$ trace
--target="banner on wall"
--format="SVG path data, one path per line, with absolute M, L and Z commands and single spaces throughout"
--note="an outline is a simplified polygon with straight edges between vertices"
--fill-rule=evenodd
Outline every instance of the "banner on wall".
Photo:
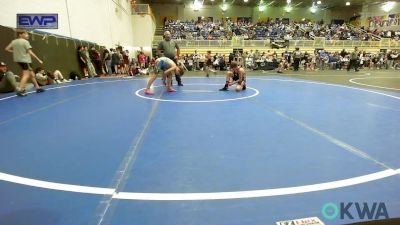
M 366 21 L 368 26 L 372 28 L 380 28 L 394 26 L 400 26 L 400 13 L 396 14 L 389 14 L 381 16 L 375 16 L 367 17 Z

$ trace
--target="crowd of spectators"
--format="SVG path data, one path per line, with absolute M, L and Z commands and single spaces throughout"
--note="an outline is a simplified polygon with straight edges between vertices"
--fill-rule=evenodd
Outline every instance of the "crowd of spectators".
M 77 48 L 77 60 L 82 71 L 72 71 L 69 75 L 69 79 L 58 70 L 48 70 L 41 66 L 36 68 L 29 69 L 29 73 L 40 87 L 48 85 L 68 83 L 73 80 L 88 79 L 86 78 L 117 75 L 130 76 L 134 76 L 140 73 L 147 73 L 147 69 L 152 61 L 145 53 L 141 51 L 137 52 L 137 57 L 131 57 L 128 50 L 123 50 L 123 47 L 119 46 L 115 48 L 108 49 L 103 47 L 98 51 L 95 47 L 79 46 Z M 21 77 L 8 70 L 6 63 L 0 61 L 0 93 L 4 93 L 17 91 L 21 81 Z M 27 84 L 21 96 L 26 96 L 25 91 L 30 89 L 34 86 L 31 84 Z
M 357 51 L 356 53 L 343 50 L 339 52 L 329 52 L 322 50 L 316 50 L 313 52 L 302 51 L 298 50 L 293 52 L 287 51 L 280 54 L 274 51 L 261 52 L 256 50 L 242 52 L 236 51 L 227 55 L 216 53 L 212 54 L 212 69 L 217 70 L 226 70 L 231 62 L 235 61 L 247 69 L 254 70 L 272 70 L 281 66 L 280 72 L 287 70 L 308 70 L 312 71 L 321 70 L 346 70 L 349 66 L 352 59 L 354 60 L 358 69 L 372 69 L 376 70 L 383 69 L 387 70 L 394 69 L 400 69 L 400 55 L 398 51 L 376 52 Z M 206 54 L 198 54 L 196 50 L 193 54 L 184 54 L 180 60 L 188 69 L 193 71 L 202 70 L 206 71 Z
M 77 52 L 77 56 L 79 64 L 83 73 L 83 76 L 78 78 L 89 78 L 103 76 L 121 75 L 125 75 L 134 76 L 139 73 L 144 69 L 146 69 L 151 61 L 149 56 L 144 53 L 143 51 L 139 51 L 136 53 L 137 57 L 132 57 L 129 52 L 129 50 L 124 50 L 122 46 L 117 47 L 108 49 L 103 46 L 101 52 L 92 47 L 89 51 L 87 47 L 82 46 L 78 46 Z
M 208 21 L 192 21 L 169 20 L 165 22 L 164 29 L 170 31 L 173 39 L 202 40 L 232 40 L 233 37 L 239 37 L 245 40 L 263 40 L 267 39 L 280 40 L 311 40 L 317 37 L 323 37 L 327 40 L 359 40 L 363 41 L 378 40 L 381 38 L 391 38 L 395 40 L 400 40 L 400 31 L 395 31 L 387 30 L 379 31 L 375 29 L 371 30 L 363 27 L 358 28 L 345 24 L 324 24 L 323 21 L 317 22 L 303 22 L 297 23 L 284 20 L 276 20 L 265 22 L 254 23 L 247 21 L 243 21 L 233 22 L 229 20 L 212 22 Z
M 400 59 L 399 52 L 395 50 L 391 51 L 373 52 L 360 51 L 356 53 L 343 51 L 339 52 L 327 52 L 323 50 L 316 50 L 312 52 L 302 52 L 298 49 L 294 52 L 285 51 L 281 54 L 271 51 L 264 52 L 250 50 L 243 52 L 232 52 L 228 55 L 216 53 L 202 54 L 197 53 L 181 55 L 178 60 L 191 71 L 206 70 L 209 65 L 205 65 L 211 56 L 212 69 L 219 70 L 226 70 L 231 62 L 235 61 L 247 69 L 262 70 L 274 69 L 278 68 L 278 72 L 290 69 L 298 70 L 302 68 L 306 70 L 322 70 L 329 69 L 342 70 L 351 67 L 358 69 L 400 69 Z M 234 22 L 228 21 L 222 22 L 166 21 L 165 28 L 171 31 L 172 38 L 223 40 L 231 39 L 236 36 L 246 39 L 263 39 L 267 38 L 280 39 L 311 39 L 317 37 L 324 37 L 328 40 L 372 40 L 380 37 L 391 38 L 399 41 L 400 32 L 370 30 L 363 28 L 356 29 L 345 24 L 341 25 L 325 25 L 321 23 L 286 23 L 282 21 L 251 24 L 251 22 Z M 83 71 L 69 74 L 71 79 L 80 79 L 111 75 L 126 75 L 133 76 L 139 73 L 148 74 L 148 68 L 155 64 L 155 58 L 151 58 L 140 50 L 132 57 L 128 50 L 124 50 L 121 46 L 109 49 L 102 47 L 99 51 L 95 47 L 79 46 L 77 50 L 77 60 Z M 66 80 L 59 70 L 48 71 L 40 67 L 35 69 L 31 79 L 35 79 L 40 86 L 70 82 L 70 78 Z M 11 90 L 16 90 L 20 77 L 7 70 L 6 64 L 1 61 L 0 70 L 1 92 L 7 92 Z M 42 90 L 39 86 L 35 86 L 38 91 Z

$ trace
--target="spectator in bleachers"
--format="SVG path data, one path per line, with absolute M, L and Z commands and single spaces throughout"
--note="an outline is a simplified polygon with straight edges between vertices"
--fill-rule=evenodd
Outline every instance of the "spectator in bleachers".
M 288 24 L 286 24 L 281 21 L 273 21 L 254 23 L 240 21 L 236 22 L 227 21 L 226 25 L 221 22 L 210 22 L 202 21 L 198 22 L 190 21 L 170 21 L 164 28 L 171 31 L 173 39 L 188 39 L 190 37 L 197 40 L 201 40 L 205 39 L 210 40 L 232 40 L 233 36 L 239 37 L 245 40 L 261 40 L 265 39 L 284 40 L 292 40 L 313 39 L 316 37 L 323 37 L 327 40 L 368 40 L 375 39 L 379 40 L 380 37 L 392 38 L 398 40 L 400 37 L 400 32 L 388 31 L 382 31 L 382 32 L 367 30 L 363 30 L 349 26 L 345 24 L 341 25 L 331 24 L 322 24 L 319 22 L 300 23 L 300 24 L 292 22 Z

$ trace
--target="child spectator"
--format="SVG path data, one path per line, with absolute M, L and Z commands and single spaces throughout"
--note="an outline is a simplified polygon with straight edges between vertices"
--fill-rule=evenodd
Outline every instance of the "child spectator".
M 60 84 L 64 83 L 71 82 L 71 80 L 64 79 L 64 78 L 60 71 L 58 70 L 46 72 L 45 71 L 43 68 L 39 67 L 35 70 L 35 72 L 37 81 L 41 86 L 55 84 Z
M 143 52 L 140 52 L 139 56 L 138 54 L 138 58 L 139 64 L 141 69 L 144 69 L 145 68 L 146 60 L 147 57 L 146 56 Z
M 14 61 L 23 69 L 21 81 L 18 87 L 16 92 L 18 96 L 26 96 L 25 88 L 26 82 L 27 84 L 28 79 L 31 79 L 36 89 L 36 92 L 39 93 L 46 91 L 40 87 L 35 78 L 35 75 L 31 66 L 32 61 L 31 56 L 32 56 L 41 64 L 43 63 L 34 53 L 30 44 L 28 40 L 30 35 L 25 30 L 21 30 L 17 32 L 18 38 L 12 41 L 5 49 L 7 51 L 13 53 L 13 57 Z
M 37 81 L 41 86 L 50 85 L 55 83 L 54 77 L 51 77 L 46 74 L 43 68 L 39 67 L 35 69 L 35 76 Z

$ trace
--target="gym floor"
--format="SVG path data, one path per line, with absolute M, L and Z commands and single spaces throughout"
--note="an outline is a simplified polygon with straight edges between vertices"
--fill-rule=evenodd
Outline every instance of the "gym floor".
M 0 95 L 1 152 L 0 165 L 0 224 L 25 225 L 85 225 L 89 224 L 136 225 L 208 225 L 263 225 L 291 219 L 318 217 L 326 224 L 344 224 L 368 220 L 359 218 L 354 207 L 350 209 L 355 218 L 327 218 L 322 209 L 326 203 L 367 203 L 370 207 L 375 202 L 384 204 L 390 218 L 400 217 L 400 141 L 400 77 L 397 71 L 366 71 L 356 73 L 344 71 L 290 72 L 278 76 L 273 72 L 262 73 L 258 71 L 248 72 L 248 90 L 236 93 L 232 87 L 227 93 L 218 91 L 224 84 L 223 73 L 205 79 L 203 72 L 189 73 L 183 77 L 184 87 L 177 87 L 177 93 L 167 93 L 158 78 L 154 87 L 155 95 L 147 96 L 143 93 L 147 77 L 104 79 L 100 78 L 47 87 L 47 93 L 31 93 L 25 98 L 14 97 L 13 93 Z

